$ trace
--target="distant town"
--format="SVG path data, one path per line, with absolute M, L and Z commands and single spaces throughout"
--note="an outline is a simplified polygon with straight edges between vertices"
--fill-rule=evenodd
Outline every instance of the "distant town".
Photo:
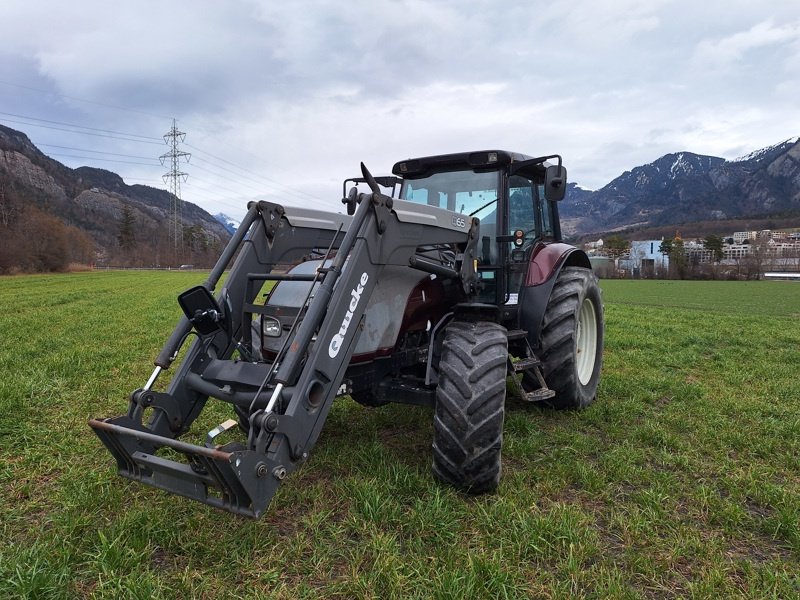
M 742 279 L 746 280 L 769 279 L 800 279 L 800 229 L 740 231 L 722 236 L 710 235 L 705 238 L 683 239 L 677 230 L 674 237 L 651 240 L 628 240 L 617 234 L 596 241 L 583 243 L 583 247 L 589 255 L 595 272 L 602 278 L 723 279 Z

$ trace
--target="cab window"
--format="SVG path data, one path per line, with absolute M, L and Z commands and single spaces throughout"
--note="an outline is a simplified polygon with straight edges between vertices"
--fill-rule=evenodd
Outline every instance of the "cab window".
M 539 238 L 552 238 L 554 234 L 551 202 L 545 201 L 543 187 L 522 176 L 515 175 L 509 178 L 509 234 L 513 234 L 514 231 L 521 230 L 525 232 L 525 240 L 529 242 Z
M 536 205 L 539 207 L 538 221 L 537 225 L 539 229 L 539 236 L 545 238 L 553 238 L 555 234 L 554 228 L 553 209 L 553 202 L 549 201 L 544 198 L 544 185 L 538 186 L 539 200 Z
M 498 182 L 498 172 L 451 171 L 436 173 L 424 178 L 404 180 L 400 194 L 400 199 L 429 205 L 477 217 L 482 219 L 493 210 L 496 210 Z
M 509 178 L 509 235 L 515 231 L 520 230 L 524 231 L 526 239 L 533 239 L 535 235 L 536 229 L 534 207 L 536 195 L 536 189 L 532 181 L 519 175 L 515 175 Z

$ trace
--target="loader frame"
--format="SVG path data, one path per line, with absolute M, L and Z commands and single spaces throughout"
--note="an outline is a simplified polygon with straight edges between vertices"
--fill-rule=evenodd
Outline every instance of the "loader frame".
M 127 415 L 90 421 L 90 426 L 114 456 L 121 476 L 249 517 L 260 517 L 284 478 L 304 462 L 318 438 L 335 396 L 339 393 L 360 330 L 368 299 L 387 264 L 402 266 L 457 280 L 466 306 L 477 291 L 476 263 L 479 225 L 477 219 L 452 220 L 452 211 L 396 200 L 382 194 L 363 165 L 364 177 L 374 191 L 357 196 L 357 208 L 352 217 L 305 209 L 288 208 L 268 202 L 250 203 L 246 216 L 202 287 L 212 293 L 234 255 L 236 260 L 210 312 L 218 315 L 218 324 L 203 336 L 189 317 L 183 317 L 155 360 L 156 368 L 145 387 L 131 394 Z M 250 336 L 250 317 L 262 310 L 255 301 L 260 282 L 293 277 L 274 273 L 275 265 L 298 261 L 312 252 L 331 261 L 310 279 L 321 281 L 291 342 L 272 363 L 247 360 L 247 346 L 240 341 Z M 203 447 L 179 440 L 199 415 L 210 396 L 233 404 L 248 433 L 247 444 L 214 445 L 215 436 L 237 425 L 237 421 L 226 421 L 210 432 Z M 170 367 L 190 334 L 197 334 L 164 392 L 152 389 L 162 371 Z M 455 251 L 453 264 L 433 260 L 417 249 L 432 245 L 448 245 Z

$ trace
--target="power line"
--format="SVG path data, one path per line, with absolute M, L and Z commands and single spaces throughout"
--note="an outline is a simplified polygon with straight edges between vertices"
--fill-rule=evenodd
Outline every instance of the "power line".
M 84 135 L 90 135 L 133 142 L 140 142 L 160 145 L 161 141 L 157 138 L 131 133 L 95 128 L 12 113 L 0 112 L 0 114 L 36 121 L 40 123 L 32 123 L 8 119 L 8 122 Z M 186 143 L 187 146 L 246 173 L 256 176 L 270 186 L 282 189 L 282 193 L 290 195 L 302 200 L 309 198 L 319 202 L 326 203 L 327 201 L 312 194 L 298 190 L 262 175 L 255 173 L 232 162 Z M 98 102 L 19 84 L 7 81 L 0 80 L 0 85 L 8 86 L 94 105 L 161 118 L 167 117 L 128 107 Z M 57 125 L 82 129 L 87 131 L 77 131 L 52 126 Z M 251 180 L 263 186 L 263 182 Z M 257 193 L 263 193 L 263 189 L 258 189 Z M 49 123 L 52 125 L 45 125 L 41 123 Z
M 114 159 L 107 159 L 96 157 L 84 156 L 60 153 L 50 153 L 49 156 L 55 156 L 65 158 L 69 158 L 82 159 L 96 161 L 108 162 L 124 164 L 132 164 L 146 166 L 157 166 L 159 163 L 146 163 L 134 161 L 130 161 Z
M 306 192 L 295 190 L 290 187 L 280 183 L 265 176 L 255 173 L 236 164 L 228 160 L 222 158 L 203 150 L 189 144 L 185 144 L 189 147 L 199 152 L 229 165 L 239 170 L 252 175 L 266 182 L 270 185 L 285 189 L 288 194 L 295 195 L 300 194 L 323 202 L 324 200 Z M 261 182 L 255 181 L 256 184 Z
M 212 175 L 223 176 L 219 173 L 211 169 L 202 166 L 196 163 L 199 162 L 205 162 L 211 164 L 202 159 L 195 157 L 194 168 L 201 170 Z M 257 188 L 250 184 L 238 180 L 235 185 L 249 189 L 256 193 L 263 193 L 264 191 L 263 187 Z M 235 173 L 218 165 L 212 165 L 213 167 L 229 173 L 235 174 Z
M 185 188 L 181 188 L 185 192 L 185 196 L 193 197 L 197 196 L 201 198 L 214 203 L 223 205 L 238 212 L 244 212 L 248 202 L 254 199 L 252 194 L 251 194 L 210 182 L 206 185 L 198 186 L 198 182 L 203 183 L 207 181 L 194 175 L 192 179 Z M 203 169 L 193 162 L 194 168 L 209 172 L 205 169 Z M 226 192 L 231 195 L 226 197 L 219 194 L 219 192 Z M 259 194 L 264 195 L 260 189 Z
M 186 201 L 198 202 L 193 198 L 198 198 L 208 203 L 213 203 L 215 212 L 219 212 L 220 207 L 225 208 L 230 211 L 234 211 L 241 214 L 245 213 L 247 209 L 247 205 L 250 200 L 246 200 L 236 201 L 232 198 L 227 198 L 204 192 L 198 193 L 195 189 L 194 191 L 187 191 L 185 195 L 193 200 Z
M 136 134 L 86 126 L 54 120 L 43 119 L 36 117 L 0 111 L 0 114 L 26 119 L 26 121 L 18 121 L 13 119 L 5 119 L 9 122 L 85 135 L 90 135 L 127 141 L 140 142 L 160 145 L 158 138 Z M 223 171 L 234 174 L 259 185 L 278 189 L 281 193 L 290 195 L 301 200 L 312 199 L 318 202 L 325 202 L 325 200 L 310 194 L 292 188 L 265 176 L 257 174 L 228 160 L 189 144 L 185 145 L 201 153 L 257 178 L 248 177 L 207 160 L 198 159 Z M 49 145 L 53 147 L 95 153 L 101 152 L 91 150 L 64 146 Z M 110 153 L 103 154 L 116 155 L 131 158 L 147 159 L 148 157 Z M 59 125 L 67 127 L 81 129 L 87 131 L 76 131 L 52 126 Z M 250 187 L 257 193 L 264 193 L 263 187 L 257 189 Z M 31 123 L 27 121 L 36 121 L 39 123 Z M 40 146 L 49 146 L 44 143 Z M 47 122 L 51 125 L 43 125 Z
M 196 168 L 218 177 L 223 177 L 234 185 L 250 192 L 227 188 L 213 183 L 213 190 L 223 190 L 235 196 L 246 196 L 254 194 L 276 193 L 292 197 L 305 202 L 311 201 L 323 205 L 330 203 L 316 196 L 292 188 L 262 175 L 257 174 L 226 159 L 191 145 L 186 145 L 215 160 L 196 159 L 212 168 L 195 164 Z M 170 134 L 164 135 L 164 142 L 158 141 L 158 138 L 108 129 L 104 129 L 60 121 L 0 111 L 0 115 L 7 115 L 26 120 L 5 119 L 7 122 L 89 136 L 123 140 L 121 141 L 153 144 L 170 143 Z M 62 153 L 52 153 L 51 156 L 65 158 L 147 166 L 153 166 L 153 163 L 138 161 L 149 161 L 151 157 L 94 150 L 72 146 L 49 144 L 37 144 L 42 147 L 74 151 L 82 154 Z M 169 188 L 180 200 L 180 179 L 186 180 L 189 175 L 176 169 L 174 180 L 172 170 L 163 177 L 164 182 L 172 181 L 176 186 Z M 224 204 L 237 210 L 241 210 L 241 204 L 226 202 L 213 192 L 213 201 Z M 180 233 L 176 236 L 175 231 L 180 229 L 176 224 L 173 211 L 172 227 L 173 240 L 182 237 Z M 172 150 L 161 157 L 163 165 L 166 158 L 171 158 Z M 178 151 L 178 158 L 188 158 L 189 154 Z M 235 175 L 235 180 L 224 175 L 220 171 Z M 136 160 L 122 160 L 110 157 L 130 158 Z M 177 132 L 183 143 L 183 132 Z M 216 161 L 229 165 L 232 169 L 217 163 Z M 87 156 L 82 153 L 96 154 L 100 156 Z M 181 205 L 177 203 L 178 212 Z M 256 185 L 250 185 L 245 182 L 250 182 Z
M 161 144 L 168 141 L 150 141 L 157 138 L 107 129 L 103 129 L 59 121 L 0 111 L 0 115 L 9 115 L 26 120 L 6 119 L 7 122 L 12 122 L 34 127 L 39 127 L 72 133 L 104 137 L 129 141 Z M 153 167 L 156 163 L 153 157 L 103 151 L 80 147 L 55 144 L 36 143 L 36 147 L 74 151 L 74 153 L 48 151 L 48 157 L 76 159 Z M 247 196 L 248 194 L 214 184 L 202 189 L 209 192 L 198 194 L 214 203 L 239 212 L 244 210 L 248 201 L 221 197 L 215 191 L 223 190 L 235 197 Z M 135 178 L 121 175 L 126 182 L 142 182 L 158 188 L 159 181 L 151 178 Z M 173 243 L 175 238 L 175 218 L 171 220 Z M 178 189 L 180 186 L 180 179 L 187 174 L 178 172 Z M 182 232 L 178 225 L 178 239 L 182 242 Z M 123 160 L 109 157 L 130 158 L 139 160 Z M 84 131 L 55 127 L 59 125 Z M 135 136 L 141 139 L 133 139 L 119 136 Z M 253 189 L 258 193 L 263 193 L 263 188 Z M 192 189 L 192 194 L 198 193 L 198 189 Z M 180 213 L 181 203 L 177 209 Z M 154 162 L 139 162 L 150 160 Z M 166 158 L 172 153 L 167 153 Z M 99 155 L 90 156 L 86 154 Z
M 93 150 L 89 149 L 64 146 L 49 144 L 41 144 L 41 143 L 36 145 L 42 147 L 47 147 L 78 151 L 111 156 L 117 156 L 129 158 L 133 158 L 150 160 L 153 157 L 147 156 L 140 156 L 124 154 Z
M 124 181 L 138 181 L 157 184 L 159 183 L 163 183 L 163 181 L 156 180 L 148 178 L 125 177 L 120 176 L 122 177 Z
M 45 125 L 36 123 L 32 123 L 5 118 L 3 121 L 9 123 L 13 123 L 61 131 L 83 135 L 106 138 L 117 139 L 133 142 L 150 144 L 161 145 L 161 143 L 144 139 L 133 139 L 114 135 L 110 135 L 85 131 L 76 131 L 72 129 L 67 129 L 60 127 L 55 127 L 51 125 Z
M 25 115 L 4 112 L 0 111 L 0 114 L 20 118 L 54 124 L 61 125 L 94 131 L 141 138 L 147 140 L 152 140 L 159 141 L 159 138 L 148 136 L 143 136 L 139 134 L 115 131 L 111 130 L 90 127 L 82 125 L 38 118 Z
M 243 176 L 223 166 L 214 164 L 201 158 L 195 157 L 195 162 L 194 167 L 212 174 L 213 175 L 221 175 L 209 169 L 198 165 L 197 161 L 203 162 L 213 166 L 215 168 L 235 175 L 241 179 L 244 179 L 260 186 L 258 188 L 238 180 L 237 185 L 247 188 L 258 194 L 266 193 L 264 187 L 270 187 L 274 188 L 274 184 L 269 183 L 265 184 L 252 178 Z M 325 203 L 325 201 L 309 194 L 302 195 L 288 187 L 284 186 L 285 190 L 276 190 L 276 193 L 292 196 L 305 202 L 312 201 L 318 203 Z
M 207 186 L 200 186 L 196 187 L 191 181 L 188 185 L 188 190 L 205 192 L 212 194 L 216 193 L 218 190 L 227 192 L 235 196 L 246 196 L 248 195 L 240 191 L 219 185 L 220 184 L 212 183 Z M 193 180 L 195 183 L 199 180 L 195 176 Z M 204 180 L 200 179 L 201 183 Z

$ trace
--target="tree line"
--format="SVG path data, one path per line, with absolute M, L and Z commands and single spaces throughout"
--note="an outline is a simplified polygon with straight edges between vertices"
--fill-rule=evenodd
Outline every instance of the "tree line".
M 52 212 L 40 207 L 28 197 L 18 194 L 14 188 L 6 182 L 0 182 L 0 274 L 10 274 L 22 272 L 63 272 L 73 269 L 82 269 L 98 265 L 116 267 L 176 267 L 182 264 L 190 263 L 197 267 L 208 267 L 213 265 L 222 249 L 220 241 L 207 237 L 201 225 L 183 225 L 181 240 L 171 239 L 166 223 L 159 224 L 156 229 L 141 227 L 134 210 L 124 204 L 118 221 L 106 221 L 102 245 L 85 231 L 60 219 Z
M 0 261 L 0 273 L 66 271 L 72 263 L 90 264 L 95 259 L 95 244 L 89 236 L 78 228 L 64 222 L 34 205 L 21 201 L 7 185 L 0 183 Z

